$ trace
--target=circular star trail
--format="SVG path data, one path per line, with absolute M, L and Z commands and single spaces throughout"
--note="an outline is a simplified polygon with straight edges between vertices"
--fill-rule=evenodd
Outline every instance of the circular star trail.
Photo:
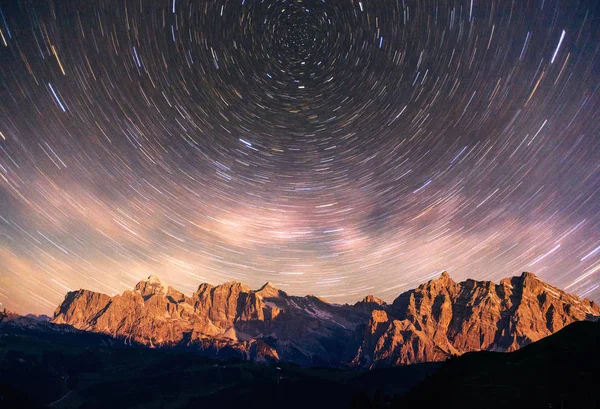
M 568 291 L 597 300 L 600 296 L 600 96 L 600 11 L 595 1 L 426 1 L 286 0 L 36 1 L 21 0 L 2 5 L 0 19 L 1 90 L 0 133 L 0 302 L 21 312 L 51 312 L 69 289 L 86 288 L 110 294 L 120 293 L 144 277 L 155 273 L 168 283 L 191 293 L 200 282 L 241 281 L 255 288 L 268 280 L 294 294 L 315 293 L 335 302 L 354 302 L 370 292 L 388 300 L 447 269 L 455 279 L 473 278 L 495 280 L 529 270 Z

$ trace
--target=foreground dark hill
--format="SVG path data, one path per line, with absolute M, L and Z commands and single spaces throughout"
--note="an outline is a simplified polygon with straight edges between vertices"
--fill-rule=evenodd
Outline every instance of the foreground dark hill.
M 349 408 L 362 396 L 391 396 L 404 394 L 426 376 L 431 374 L 441 364 L 431 363 L 368 371 L 351 371 L 323 368 L 306 368 L 290 364 L 268 365 L 233 359 L 227 360 L 216 360 L 192 353 L 176 351 L 172 349 L 149 349 L 145 347 L 115 346 L 101 346 L 106 340 L 87 333 L 51 333 L 48 340 L 48 332 L 31 328 L 25 332 L 13 333 L 0 332 L 0 407 L 4 409 L 25 408 L 155 408 L 170 409 L 203 408 L 292 408 Z M 76 338 L 90 336 L 82 342 Z
M 354 371 L 325 368 L 305 368 L 290 364 L 267 365 L 237 360 L 215 360 L 195 354 L 164 349 L 120 346 L 89 346 L 95 343 L 103 344 L 106 340 L 94 334 L 78 333 L 55 333 L 47 340 L 48 332 L 31 328 L 20 334 L 0 332 L 0 405 L 3 409 L 20 408 L 159 408 L 170 409 L 223 408 L 271 409 L 280 408 L 335 408 L 368 409 L 429 407 L 506 409 L 511 408 L 553 408 L 576 409 L 597 408 L 600 403 L 597 387 L 600 381 L 600 322 L 577 322 L 542 340 L 511 353 L 475 352 L 452 358 L 443 363 L 419 364 L 361 371 Z M 84 346 L 77 338 L 87 336 Z
M 582 300 L 544 282 L 531 273 L 502 280 L 498 283 L 471 280 L 455 283 L 445 271 L 440 277 L 402 294 L 389 306 L 372 295 L 353 305 L 335 305 L 315 296 L 298 297 L 289 295 L 268 283 L 258 290 L 252 290 L 237 281 L 214 286 L 203 283 L 190 297 L 164 284 L 154 275 L 137 284 L 134 289 L 113 297 L 85 290 L 69 292 L 54 314 L 52 323 L 69 325 L 78 330 L 109 335 L 127 344 L 135 343 L 153 347 L 170 347 L 183 348 L 214 357 L 227 358 L 231 357 L 259 362 L 290 362 L 305 366 L 354 367 L 365 368 L 446 360 L 450 356 L 472 351 L 512 351 L 554 333 L 570 323 L 600 315 L 600 307 L 587 299 Z
M 598 388 L 600 384 L 600 322 L 576 322 L 555 334 L 512 353 L 507 354 L 487 352 L 468 353 L 446 361 L 434 375 L 427 378 L 404 398 L 397 400 L 395 407 L 399 408 L 422 407 L 436 407 L 470 409 L 531 408 L 592 409 L 600 407 L 600 394 Z

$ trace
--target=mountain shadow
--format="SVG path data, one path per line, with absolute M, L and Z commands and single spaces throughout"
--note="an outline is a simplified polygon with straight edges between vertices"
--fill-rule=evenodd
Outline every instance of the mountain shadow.
M 532 408 L 590 409 L 600 407 L 600 397 L 597 391 L 600 384 L 600 322 L 575 322 L 555 334 L 541 340 L 512 353 L 480 352 L 469 353 L 447 360 L 435 374 L 427 378 L 404 397 L 395 399 L 393 408 L 436 407 L 469 409 Z

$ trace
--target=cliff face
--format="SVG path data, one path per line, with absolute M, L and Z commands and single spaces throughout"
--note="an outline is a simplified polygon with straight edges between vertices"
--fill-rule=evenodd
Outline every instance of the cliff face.
M 363 342 L 354 361 L 357 365 L 370 367 L 382 364 L 402 364 L 442 360 L 451 355 L 480 350 L 512 351 L 551 334 L 571 323 L 600 315 L 600 308 L 594 303 L 566 293 L 544 282 L 531 273 L 524 273 L 520 276 L 501 280 L 500 284 L 472 280 L 456 283 L 444 272 L 441 276 L 399 296 L 382 316 L 383 311 L 374 311 L 364 334 Z
M 80 330 L 104 333 L 131 343 L 139 343 L 154 347 L 185 347 L 202 351 L 212 356 L 235 357 L 260 361 L 284 360 L 307 365 L 338 365 L 343 361 L 349 361 L 361 341 L 355 337 L 355 326 L 367 321 L 370 311 L 354 309 L 350 306 L 333 306 L 315 297 L 297 297 L 289 296 L 268 283 L 256 292 L 241 283 L 231 282 L 216 286 L 201 284 L 196 292 L 189 297 L 174 289 L 163 285 L 157 277 L 152 276 L 134 286 L 134 290 L 112 297 L 84 290 L 68 293 L 63 302 L 56 310 L 52 322 L 58 324 L 69 324 Z M 353 346 L 348 348 L 349 341 Z
M 370 295 L 355 305 L 333 305 L 315 296 L 298 297 L 290 296 L 268 283 L 255 292 L 237 281 L 214 286 L 204 283 L 189 297 L 171 287 L 164 286 L 157 277 L 152 276 L 136 285 L 134 289 L 113 297 L 84 290 L 69 292 L 54 314 L 53 323 L 71 325 L 77 329 L 107 334 L 128 343 L 137 343 L 155 347 L 183 347 L 204 352 L 212 356 L 231 357 L 269 362 L 283 360 L 305 365 L 352 365 L 362 367 L 444 360 L 448 355 L 480 350 L 511 351 L 555 332 L 571 322 L 600 315 L 600 308 L 587 300 L 583 301 L 543 282 L 530 273 L 503 280 L 499 284 L 469 280 L 456 284 L 445 272 L 441 277 L 402 294 L 390 306 Z

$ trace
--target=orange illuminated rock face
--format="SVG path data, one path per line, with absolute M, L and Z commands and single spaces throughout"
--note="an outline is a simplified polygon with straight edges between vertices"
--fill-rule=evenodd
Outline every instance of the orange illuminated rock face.
M 482 350 L 512 351 L 555 332 L 571 322 L 600 316 L 600 308 L 592 302 L 579 299 L 545 283 L 530 273 L 502 280 L 499 284 L 470 280 L 456 283 L 444 272 L 440 277 L 402 294 L 390 305 L 371 295 L 355 305 L 333 305 L 316 296 L 297 297 L 288 295 L 269 283 L 255 291 L 236 281 L 214 286 L 204 283 L 189 297 L 152 276 L 136 285 L 134 289 L 113 297 L 85 290 L 70 292 L 54 313 L 53 324 L 70 324 L 77 329 L 110 335 L 127 343 L 135 343 L 155 347 L 183 347 L 222 357 L 235 357 L 262 362 L 289 361 L 304 365 L 352 366 L 369 367 L 443 360 L 453 354 Z
M 73 325 L 76 329 L 107 334 L 129 343 L 143 344 L 152 347 L 183 347 L 204 352 L 214 356 L 233 357 L 267 362 L 284 360 L 306 365 L 314 364 L 336 366 L 345 361 L 350 361 L 360 342 L 359 338 L 355 336 L 355 326 L 367 321 L 370 310 L 357 309 L 353 306 L 336 306 L 316 297 L 298 297 L 290 296 L 268 283 L 255 292 L 239 282 L 229 282 L 216 286 L 201 284 L 196 292 L 189 296 L 162 284 L 157 277 L 152 276 L 134 286 L 134 290 L 112 297 L 84 290 L 68 293 L 63 302 L 55 311 L 53 323 Z
M 364 333 L 363 342 L 354 361 L 357 365 L 371 367 L 383 364 L 403 364 L 443 360 L 452 355 L 481 350 L 512 351 L 551 334 L 573 322 L 584 320 L 600 315 L 600 307 L 589 300 L 582 300 L 544 282 L 531 273 L 524 273 L 520 276 L 504 279 L 498 284 L 491 282 L 468 280 L 457 284 L 444 272 L 441 276 L 399 296 L 387 310 L 387 320 L 375 310 Z

